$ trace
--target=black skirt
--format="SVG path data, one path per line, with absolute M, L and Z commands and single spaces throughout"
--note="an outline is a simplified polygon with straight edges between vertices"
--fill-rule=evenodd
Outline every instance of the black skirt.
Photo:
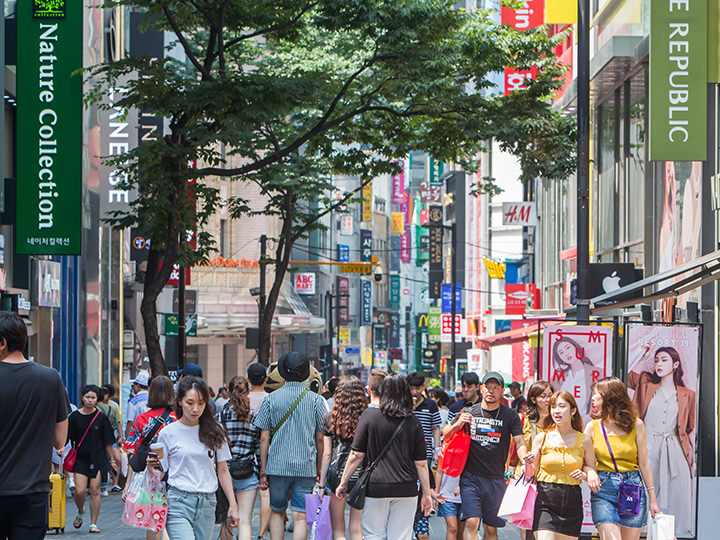
M 582 493 L 580 485 L 572 485 L 541 482 L 537 482 L 537 495 L 534 514 L 533 531 L 546 530 L 578 538 L 581 532 L 583 518 Z

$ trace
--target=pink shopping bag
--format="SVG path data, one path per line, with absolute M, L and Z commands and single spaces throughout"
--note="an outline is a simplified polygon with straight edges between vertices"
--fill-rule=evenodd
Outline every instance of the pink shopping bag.
M 505 493 L 498 512 L 498 516 L 517 524 L 518 521 L 526 523 L 528 521 L 532 522 L 534 515 L 534 508 L 537 495 L 536 485 L 532 481 L 524 482 L 524 474 L 515 482 L 509 484 Z

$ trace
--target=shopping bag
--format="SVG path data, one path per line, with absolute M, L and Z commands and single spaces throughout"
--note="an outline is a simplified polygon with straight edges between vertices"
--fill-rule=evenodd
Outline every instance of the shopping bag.
M 535 502 L 537 495 L 536 485 L 530 481 L 524 481 L 524 473 L 517 481 L 509 484 L 507 488 L 498 511 L 498 516 L 514 523 L 517 521 L 527 521 L 533 519 Z
M 675 532 L 674 515 L 662 514 L 658 513 L 654 518 L 651 517 L 648 529 L 647 540 L 675 540 Z
M 470 446 L 471 439 L 469 434 L 463 428 L 444 441 L 441 451 L 439 466 L 444 474 L 455 478 L 461 475 L 465 467 Z
M 321 499 L 319 494 L 305 494 L 305 505 L 306 519 L 308 527 L 308 540 L 332 540 L 332 531 L 329 508 L 330 497 L 326 496 Z
M 122 520 L 126 524 L 135 527 L 142 528 L 157 532 L 164 528 L 167 518 L 167 502 L 164 487 L 161 480 L 161 472 L 154 469 L 147 469 L 144 471 L 133 475 L 128 490 Z

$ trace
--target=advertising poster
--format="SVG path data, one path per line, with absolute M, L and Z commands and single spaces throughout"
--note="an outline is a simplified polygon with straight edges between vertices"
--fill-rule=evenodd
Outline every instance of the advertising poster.
M 695 537 L 696 475 L 695 451 L 697 434 L 696 421 L 698 392 L 699 326 L 668 326 L 629 324 L 626 328 L 628 371 L 628 390 L 646 426 L 648 442 L 648 456 L 652 471 L 658 505 L 663 513 L 675 515 L 675 537 L 680 538 L 691 538 Z
M 565 390 L 574 396 L 585 424 L 591 420 L 591 384 L 600 379 L 612 375 L 612 348 L 613 326 L 591 326 L 547 325 L 543 331 L 542 366 L 540 378 L 550 381 L 556 391 Z M 595 532 L 590 503 L 590 492 L 586 483 L 582 483 L 584 516 L 582 529 L 583 533 Z

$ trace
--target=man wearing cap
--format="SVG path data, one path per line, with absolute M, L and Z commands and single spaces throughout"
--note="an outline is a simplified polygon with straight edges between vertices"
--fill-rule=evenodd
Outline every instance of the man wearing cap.
M 522 424 L 517 413 L 500 402 L 504 388 L 504 379 L 498 372 L 487 372 L 482 379 L 482 401 L 465 410 L 459 415 L 446 435 L 451 436 L 466 426 L 471 437 L 471 444 L 465 468 L 460 478 L 460 492 L 462 501 L 460 519 L 465 521 L 464 540 L 477 540 L 479 524 L 483 522 L 485 540 L 498 540 L 497 527 L 505 527 L 505 520 L 496 516 L 506 489 L 504 477 L 506 460 L 508 455 L 511 436 L 515 441 L 519 459 L 529 465 L 533 457 L 528 451 L 523 435 Z
M 269 489 L 271 510 L 270 525 L 271 540 L 282 540 L 284 536 L 284 520 L 289 495 L 294 525 L 293 540 L 306 540 L 307 528 L 305 524 L 305 495 L 311 493 L 319 475 L 323 445 L 322 425 L 327 409 L 326 401 L 301 383 L 310 376 L 310 364 L 302 353 L 292 352 L 284 355 L 278 361 L 278 372 L 286 381 L 282 387 L 265 397 L 254 420 L 254 424 L 261 429 L 260 450 L 260 489 Z
M 198 378 L 203 379 L 203 373 L 202 368 L 198 365 L 194 363 L 187 363 L 182 369 L 178 371 L 178 382 L 184 378 L 190 376 Z M 210 408 L 214 416 L 218 413 L 218 408 L 215 401 L 211 398 L 206 405 Z M 176 392 L 177 390 L 177 384 L 176 386 Z
M 127 419 L 125 432 L 128 433 L 132 427 L 133 424 L 139 415 L 149 410 L 147 406 L 148 395 L 148 388 L 150 380 L 150 376 L 149 372 L 145 370 L 141 370 L 131 382 L 134 396 L 129 400 L 126 421 Z

